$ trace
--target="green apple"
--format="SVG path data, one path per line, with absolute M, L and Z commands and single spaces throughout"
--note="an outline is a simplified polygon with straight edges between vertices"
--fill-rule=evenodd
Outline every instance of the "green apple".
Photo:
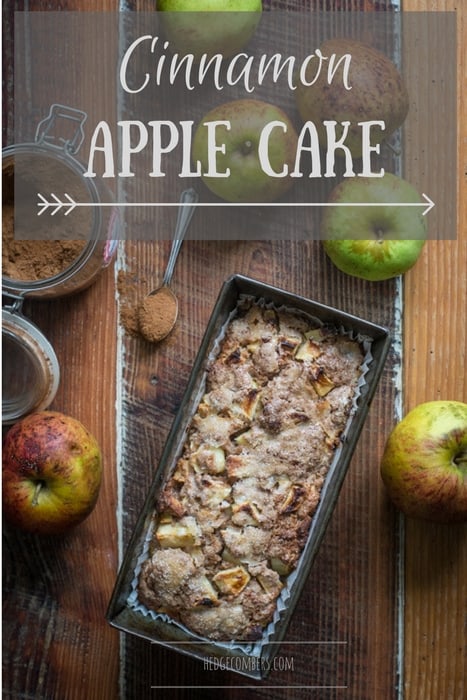
M 101 452 L 96 440 L 86 428 L 76 419 L 54 411 L 40 411 L 26 416 L 10 428 L 4 439 L 2 469 L 2 485 L 3 512 L 6 520 L 14 526 L 28 532 L 40 534 L 60 534 L 81 523 L 92 511 L 96 503 L 100 489 L 102 470 Z
M 415 264 L 420 255 L 426 239 L 426 218 L 423 214 L 424 209 L 419 194 L 409 182 L 390 173 L 385 173 L 381 178 L 350 178 L 339 183 L 329 195 L 328 203 L 340 205 L 326 207 L 322 218 L 321 235 L 325 251 L 336 266 L 345 273 L 371 281 L 385 280 L 402 274 Z M 395 203 L 410 204 L 420 203 L 420 206 L 391 206 Z M 340 206 L 344 204 L 358 204 L 358 206 Z M 359 206 L 369 204 L 378 206 Z
M 295 95 L 297 107 L 303 120 L 315 122 L 321 145 L 326 146 L 326 131 L 323 124 L 325 120 L 347 121 L 351 123 L 345 142 L 354 157 L 359 157 L 362 153 L 362 141 L 361 132 L 358 122 L 367 121 L 385 121 L 385 130 L 375 129 L 371 133 L 373 146 L 388 138 L 405 120 L 409 107 L 409 100 L 406 87 L 397 68 L 385 54 L 364 43 L 343 38 L 326 40 L 320 47 L 326 67 L 318 72 L 316 61 L 310 63 L 304 77 L 307 82 L 299 81 Z M 351 56 L 347 76 L 344 75 L 345 56 Z M 335 72 L 330 79 L 329 70 L 336 68 Z
M 227 102 L 212 109 L 200 122 L 195 132 L 192 147 L 192 157 L 195 163 L 200 163 L 202 180 L 212 192 L 226 201 L 235 202 L 272 202 L 282 195 L 292 186 L 293 181 L 288 174 L 282 177 L 276 177 L 265 172 L 270 167 L 273 173 L 290 172 L 295 160 L 298 137 L 292 122 L 282 109 L 274 105 L 254 99 L 245 99 Z M 271 130 L 264 150 L 267 151 L 267 166 L 261 162 L 259 152 L 260 139 L 265 132 L 265 128 L 274 122 L 282 124 Z M 218 121 L 229 124 L 216 126 L 214 147 L 207 125 Z M 212 156 L 214 149 L 216 173 L 220 176 L 211 175 L 213 171 Z
M 391 500 L 406 515 L 416 518 L 441 522 L 458 522 L 467 520 L 467 404 L 460 401 L 436 400 L 420 404 L 410 411 L 395 427 L 390 434 L 385 447 L 381 464 L 381 475 Z
M 235 55 L 246 45 L 255 32 L 262 15 L 262 0 L 157 0 L 157 10 L 163 13 L 162 20 L 166 35 L 170 42 L 173 49 L 184 54 L 193 54 L 197 60 L 204 54 L 210 56 L 219 53 L 226 57 Z M 201 18 L 196 13 L 207 13 Z M 226 18 L 223 12 L 229 12 L 230 16 Z

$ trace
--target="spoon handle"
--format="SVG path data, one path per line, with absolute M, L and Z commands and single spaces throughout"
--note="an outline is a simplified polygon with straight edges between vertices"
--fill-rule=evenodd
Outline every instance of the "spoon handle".
M 196 204 L 198 201 L 198 193 L 192 188 L 182 192 L 180 199 L 181 206 L 179 207 L 177 217 L 173 241 L 167 265 L 162 282 L 163 286 L 169 286 L 174 270 L 175 264 L 189 224 L 196 208 Z

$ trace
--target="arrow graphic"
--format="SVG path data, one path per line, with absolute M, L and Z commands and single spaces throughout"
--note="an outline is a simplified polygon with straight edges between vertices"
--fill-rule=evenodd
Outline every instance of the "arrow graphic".
M 295 207 L 299 206 L 320 208 L 325 207 L 425 207 L 421 215 L 426 216 L 436 204 L 423 192 L 424 202 L 349 202 L 323 202 L 319 203 L 311 202 L 269 202 L 265 203 L 247 202 L 197 202 L 196 204 L 179 202 L 138 202 L 134 203 L 128 202 L 76 202 L 69 194 L 64 193 L 62 200 L 52 192 L 49 200 L 38 192 L 39 201 L 38 206 L 38 217 L 48 210 L 52 217 L 61 210 L 66 217 L 77 207 L 177 207 L 183 206 L 214 207 L 224 206 L 234 207 L 241 206 L 245 207 L 252 206 L 259 207 L 274 206 L 278 207 L 289 206 Z
M 63 195 L 67 201 L 62 201 L 53 193 L 49 194 L 53 201 L 48 201 L 44 196 L 38 193 L 39 200 L 38 205 L 39 210 L 38 212 L 38 216 L 42 215 L 46 210 L 52 208 L 49 215 L 53 216 L 62 209 L 67 209 L 63 212 L 65 216 L 69 215 L 76 206 L 94 206 L 98 203 L 77 203 L 66 193 Z

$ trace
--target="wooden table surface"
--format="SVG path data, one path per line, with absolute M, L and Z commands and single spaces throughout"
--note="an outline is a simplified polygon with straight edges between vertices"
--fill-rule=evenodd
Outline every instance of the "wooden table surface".
M 117 291 L 117 273 L 131 275 L 138 295 L 160 276 L 167 255 L 168 243 L 121 242 L 116 262 L 90 289 L 70 299 L 28 303 L 27 312 L 54 344 L 63 371 L 60 387 L 52 407 L 81 419 L 101 442 L 104 458 L 104 481 L 98 504 L 89 519 L 67 537 L 34 538 L 3 528 L 3 687 L 4 697 L 43 699 L 100 698 L 297 698 L 375 700 L 404 697 L 408 700 L 462 700 L 466 697 L 465 630 L 467 572 L 466 527 L 420 523 L 400 517 L 386 499 L 377 468 L 400 398 L 393 376 L 401 355 L 393 348 L 327 532 L 280 653 L 290 666 L 273 670 L 267 680 L 256 684 L 231 672 L 204 668 L 202 663 L 115 631 L 104 619 L 122 553 L 139 512 L 220 285 L 231 272 L 242 272 L 389 326 L 397 335 L 401 327 L 394 299 L 399 294 L 402 305 L 403 411 L 425 400 L 448 398 L 467 401 L 466 366 L 467 257 L 466 118 L 465 76 L 467 71 L 466 4 L 457 0 L 404 0 L 403 10 L 457 10 L 459 67 L 458 118 L 458 238 L 454 241 L 429 241 L 415 267 L 401 280 L 372 284 L 341 275 L 326 259 L 318 241 L 303 242 L 283 241 L 185 241 L 173 283 L 180 300 L 180 322 L 170 340 L 157 349 L 122 331 L 121 313 L 126 300 Z M 23 4 L 30 9 L 116 9 L 114 0 L 48 2 L 36 0 Z M 4 56 L 11 50 L 11 10 L 23 7 L 7 1 L 4 5 Z M 384 3 L 329 0 L 328 8 L 369 9 Z M 6 142 L 12 133 L 6 80 Z

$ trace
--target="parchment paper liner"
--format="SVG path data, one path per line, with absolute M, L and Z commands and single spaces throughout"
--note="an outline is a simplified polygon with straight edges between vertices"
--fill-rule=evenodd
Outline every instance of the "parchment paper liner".
M 307 553 L 307 543 L 312 531 L 312 523 L 317 511 L 316 510 L 309 528 L 308 537 L 296 567 L 287 577 L 276 602 L 276 609 L 271 622 L 264 629 L 262 638 L 254 642 L 245 642 L 237 641 L 223 642 L 200 636 L 181 623 L 164 613 L 158 613 L 149 609 L 138 600 L 138 580 L 142 565 L 149 555 L 149 547 L 154 529 L 154 519 L 151 520 L 143 542 L 143 548 L 137 560 L 131 587 L 131 592 L 127 600 L 128 606 L 135 611 L 154 620 L 158 619 L 177 627 L 200 642 L 212 644 L 230 651 L 240 650 L 245 654 L 260 658 L 262 648 L 273 636 L 277 625 L 290 597 L 301 568 L 303 558 Z M 214 342 L 212 350 L 208 356 L 203 380 L 193 405 L 192 414 L 186 424 L 183 438 L 180 442 L 179 451 L 161 483 L 161 488 L 175 468 L 179 456 L 183 448 L 191 421 L 205 392 L 207 369 L 218 354 L 228 326 L 241 308 L 250 301 L 265 308 L 291 313 L 305 319 L 315 325 L 330 328 L 329 324 L 303 311 L 289 306 L 279 305 L 241 293 L 236 307 L 232 310 Z M 343 444 L 352 425 L 353 417 L 356 411 L 362 388 L 366 384 L 365 376 L 373 359 L 371 351 L 372 338 L 340 327 L 331 326 L 332 330 L 338 334 L 359 342 L 364 352 L 364 358 L 361 367 L 361 374 L 356 386 L 348 419 L 345 427 L 340 436 L 340 442 L 330 463 L 320 495 L 320 503 L 333 473 L 333 467 L 340 458 Z

